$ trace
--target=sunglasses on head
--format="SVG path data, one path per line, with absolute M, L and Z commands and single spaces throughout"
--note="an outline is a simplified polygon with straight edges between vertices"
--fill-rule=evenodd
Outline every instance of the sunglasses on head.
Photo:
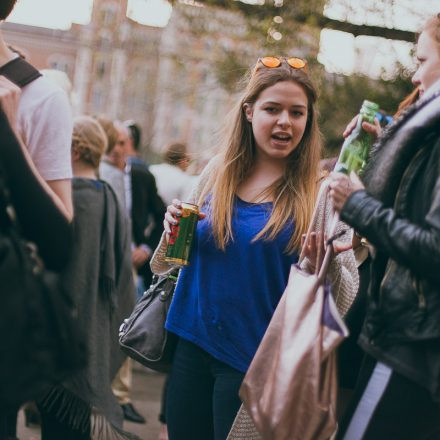
M 264 66 L 268 68 L 276 68 L 282 65 L 282 61 L 286 61 L 287 64 L 294 69 L 305 69 L 307 65 L 307 61 L 301 58 L 295 57 L 285 57 L 265 56 L 267 57 L 262 57 L 257 60 Z

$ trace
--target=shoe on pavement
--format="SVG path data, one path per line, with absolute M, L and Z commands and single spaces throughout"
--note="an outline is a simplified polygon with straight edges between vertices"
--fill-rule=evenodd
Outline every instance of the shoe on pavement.
M 130 421 L 134 423 L 145 424 L 146 422 L 145 418 L 138 413 L 134 407 L 132 403 L 125 403 L 127 404 L 122 404 L 121 406 L 123 413 L 124 419 Z

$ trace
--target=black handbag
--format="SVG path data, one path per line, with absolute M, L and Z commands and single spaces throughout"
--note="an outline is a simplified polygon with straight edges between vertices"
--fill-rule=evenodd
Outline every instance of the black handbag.
M 76 325 L 75 310 L 71 301 L 59 288 L 57 276 L 44 268 L 35 245 L 23 239 L 15 213 L 9 199 L 9 193 L 0 172 L 0 332 L 2 339 L 0 346 L 0 411 L 6 408 L 17 408 L 24 402 L 38 398 L 52 386 L 85 365 L 86 361 L 86 353 L 82 336 Z
M 130 357 L 147 367 L 160 372 L 168 372 L 170 368 L 177 340 L 177 336 L 168 332 L 164 327 L 169 307 L 171 303 L 177 279 L 177 272 L 172 272 L 174 273 L 161 276 L 154 276 L 152 283 L 149 288 L 139 300 L 129 318 L 125 319 L 120 328 L 119 335 L 119 341 L 121 349 Z

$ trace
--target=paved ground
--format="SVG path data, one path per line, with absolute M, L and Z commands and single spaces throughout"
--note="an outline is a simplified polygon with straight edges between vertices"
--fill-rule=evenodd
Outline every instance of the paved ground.
M 146 369 L 137 364 L 134 369 L 134 375 L 133 379 L 134 383 L 132 397 L 135 408 L 147 419 L 147 424 L 143 425 L 126 422 L 123 427 L 128 431 L 136 434 L 143 440 L 157 440 L 160 429 L 160 424 L 158 421 L 158 415 L 160 407 L 160 400 L 163 382 L 164 382 L 164 375 L 156 373 Z M 20 440 L 40 440 L 40 431 L 38 427 L 25 428 L 24 423 L 24 419 L 23 412 L 20 410 L 18 425 L 18 436 Z

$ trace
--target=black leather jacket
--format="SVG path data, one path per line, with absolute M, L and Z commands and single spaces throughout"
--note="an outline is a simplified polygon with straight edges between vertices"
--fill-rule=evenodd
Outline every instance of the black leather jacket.
M 366 351 L 398 372 L 430 390 L 436 400 L 440 400 L 440 93 L 423 100 L 399 120 L 376 146 L 370 165 L 364 177 L 366 190 L 356 192 L 350 196 L 343 208 L 341 218 L 369 240 L 376 250 L 372 261 L 367 314 L 359 342 Z

